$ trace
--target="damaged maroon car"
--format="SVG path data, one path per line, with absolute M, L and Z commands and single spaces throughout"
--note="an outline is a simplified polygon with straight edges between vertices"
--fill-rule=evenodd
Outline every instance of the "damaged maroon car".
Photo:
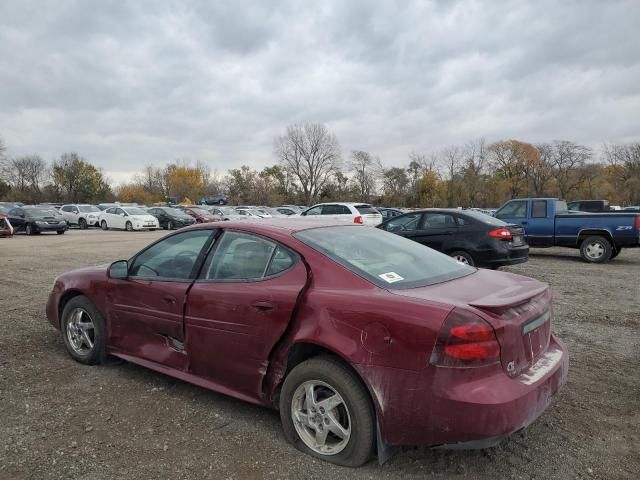
M 551 331 L 552 295 L 547 284 L 509 273 L 472 268 L 422 245 L 380 230 L 354 225 L 324 225 L 297 220 L 271 222 L 223 222 L 193 226 L 164 237 L 127 260 L 66 273 L 57 278 L 47 304 L 47 318 L 62 334 L 68 353 L 80 363 L 98 364 L 111 355 L 251 403 L 279 409 L 286 438 L 301 451 L 340 465 L 357 466 L 376 455 L 382 460 L 397 446 L 448 446 L 475 448 L 491 446 L 537 419 L 567 379 L 568 352 Z

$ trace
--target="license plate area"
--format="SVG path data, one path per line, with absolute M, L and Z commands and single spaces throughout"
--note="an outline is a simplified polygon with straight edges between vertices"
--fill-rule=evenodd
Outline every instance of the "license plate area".
M 522 331 L 523 336 L 539 328 L 549 321 L 550 317 L 550 312 L 548 311 L 541 315 L 527 322 L 523 326 L 523 333 Z
M 513 239 L 512 242 L 513 246 L 522 246 L 523 244 L 523 237 L 519 235 L 513 235 Z

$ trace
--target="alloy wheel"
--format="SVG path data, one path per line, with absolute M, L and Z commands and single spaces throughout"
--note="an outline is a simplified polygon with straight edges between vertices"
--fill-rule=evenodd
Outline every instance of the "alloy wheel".
M 318 380 L 309 380 L 298 386 L 294 393 L 291 405 L 291 415 L 296 432 L 305 445 L 315 452 L 322 455 L 334 455 L 340 453 L 348 444 L 351 434 L 351 417 L 345 401 L 339 393 L 329 384 Z
M 88 355 L 93 348 L 95 339 L 95 327 L 93 321 L 87 311 L 81 308 L 76 308 L 71 312 L 66 328 L 67 338 L 72 349 L 79 355 Z

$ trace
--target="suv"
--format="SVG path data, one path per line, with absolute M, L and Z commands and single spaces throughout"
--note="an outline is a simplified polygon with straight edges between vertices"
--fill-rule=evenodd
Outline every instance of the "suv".
M 375 226 L 381 223 L 383 219 L 381 213 L 369 204 L 361 203 L 321 203 L 313 206 L 300 214 L 302 217 L 333 218 L 337 220 L 343 220 L 358 224 Z
M 66 221 L 68 225 L 78 225 L 80 229 L 85 229 L 89 226 L 99 226 L 99 222 L 98 218 L 101 211 L 97 206 L 86 204 L 69 204 L 67 205 L 63 205 L 59 210 Z

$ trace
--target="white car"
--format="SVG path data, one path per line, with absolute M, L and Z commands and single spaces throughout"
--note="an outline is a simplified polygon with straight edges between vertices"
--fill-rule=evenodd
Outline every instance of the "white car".
M 148 213 L 145 209 L 138 207 L 130 207 L 125 206 L 121 207 L 110 207 L 101 213 L 99 219 L 100 225 L 103 230 L 114 229 L 123 229 L 128 231 L 137 230 L 146 230 L 144 229 L 154 230 L 159 228 L 159 223 L 156 217 Z
M 234 208 L 227 206 L 219 206 L 221 207 L 214 206 L 208 207 L 204 206 L 203 208 L 208 211 L 214 215 L 217 215 L 223 218 L 223 220 L 238 220 L 247 218 L 247 217 L 239 214 Z
M 339 220 L 341 220 L 364 225 L 375 226 L 381 223 L 383 219 L 381 213 L 369 204 L 363 203 L 350 202 L 348 203 L 325 203 L 317 204 L 306 210 L 300 214 L 301 217 L 325 219 L 329 218 Z
M 85 229 L 90 226 L 99 226 L 99 217 L 102 211 L 96 205 L 82 204 L 68 204 L 62 206 L 59 211 L 69 225 L 78 225 L 81 229 Z

